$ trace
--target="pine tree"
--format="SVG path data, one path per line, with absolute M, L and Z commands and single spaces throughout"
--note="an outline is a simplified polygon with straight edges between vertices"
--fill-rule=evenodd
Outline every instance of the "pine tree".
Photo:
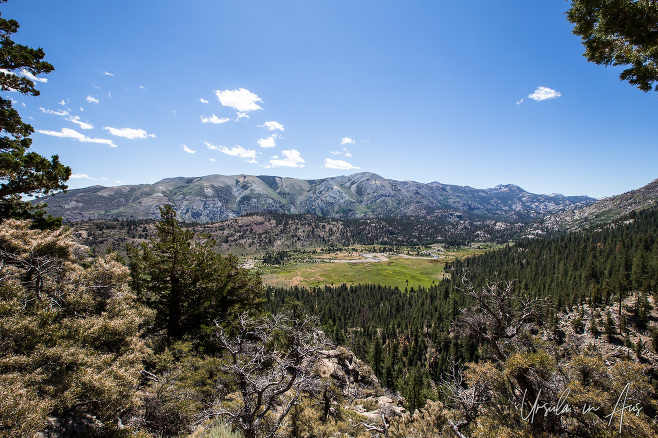
M 141 395 L 137 391 L 142 363 L 150 354 L 141 336 L 141 327 L 150 317 L 150 312 L 136 303 L 134 295 L 129 288 L 129 271 L 111 256 L 88 260 L 86 249 L 75 242 L 69 230 L 43 231 L 30 229 L 30 221 L 7 220 L 0 225 L 0 392 L 0 434 L 11 437 L 32 436 L 45 429 L 47 417 L 67 418 L 59 424 L 87 425 L 81 436 L 94 436 L 100 430 L 119 430 L 119 420 L 127 422 L 141 403 Z M 53 436 L 69 436 L 62 430 L 54 430 Z
M 0 97 L 0 221 L 8 218 L 35 219 L 37 226 L 44 227 L 53 226 L 62 223 L 51 217 L 45 218 L 44 204 L 36 206 L 22 199 L 23 195 L 36 196 L 46 195 L 68 188 L 65 184 L 71 174 L 71 169 L 62 165 L 57 155 L 53 155 L 50 160 L 34 152 L 27 152 L 33 142 L 29 137 L 34 131 L 33 127 L 23 122 L 18 112 L 13 108 L 12 100 Z M 42 49 L 35 49 L 15 43 L 11 40 L 11 35 L 17 32 L 19 25 L 16 21 L 0 18 L 0 90 L 4 92 L 11 91 L 18 92 L 24 95 L 38 96 L 39 92 L 30 76 L 50 72 L 54 69 L 52 65 L 44 61 L 45 54 Z M 7 0 L 0 0 L 4 4 Z
M 191 339 L 202 341 L 210 337 L 210 329 L 216 320 L 221 320 L 245 310 L 255 310 L 262 302 L 263 289 L 259 277 L 250 275 L 249 271 L 240 267 L 238 258 L 233 255 L 223 256 L 213 251 L 214 241 L 203 236 L 196 236 L 192 231 L 182 228 L 176 218 L 176 213 L 169 204 L 160 209 L 162 218 L 156 225 L 157 236 L 139 247 L 129 247 L 133 286 L 140 301 L 156 311 L 154 335 L 160 336 L 167 346 L 176 340 Z

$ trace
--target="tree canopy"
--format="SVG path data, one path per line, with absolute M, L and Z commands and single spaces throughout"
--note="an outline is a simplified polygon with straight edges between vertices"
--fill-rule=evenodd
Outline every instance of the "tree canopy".
M 89 259 L 87 249 L 76 243 L 70 230 L 62 228 L 45 231 L 30 229 L 30 222 L 9 219 L 0 224 L 0 435 L 10 437 L 33 436 L 47 428 L 56 434 L 70 428 L 84 430 L 84 435 L 90 436 L 102 429 L 108 432 L 121 430 L 121 424 L 136 416 L 142 397 L 137 391 L 142 363 L 150 354 L 139 327 L 151 318 L 151 312 L 135 302 L 135 296 L 129 288 L 129 270 L 111 256 Z M 48 424 L 48 416 L 58 419 Z
M 140 301 L 156 311 L 154 334 L 164 340 L 166 344 L 183 339 L 199 341 L 208 337 L 215 320 L 225 318 L 228 314 L 256 308 L 262 301 L 263 292 L 260 279 L 239 266 L 239 261 L 235 255 L 221 255 L 213 251 L 215 242 L 211 239 L 196 235 L 191 231 L 181 227 L 171 206 L 161 207 L 161 219 L 156 225 L 157 236 L 149 242 L 129 249 L 133 287 Z
M 573 33 L 581 37 L 585 49 L 584 56 L 591 62 L 606 66 L 627 66 L 620 74 L 620 80 L 624 80 L 646 92 L 653 90 L 658 91 L 658 2 L 654 0 L 573 0 L 567 14 L 568 20 L 575 25 Z
M 65 184 L 71 174 L 71 169 L 60 163 L 58 155 L 53 155 L 50 160 L 34 152 L 28 151 L 33 141 L 29 137 L 34 131 L 32 126 L 23 122 L 11 98 L 0 97 L 0 220 L 8 218 L 25 218 L 36 219 L 44 225 L 45 204 L 35 206 L 23 200 L 22 195 L 37 196 L 45 195 L 68 188 Z M 36 49 L 13 42 L 11 36 L 18 31 L 19 25 L 17 21 L 0 18 L 0 90 L 4 93 L 19 93 L 25 95 L 38 96 L 39 94 L 32 79 L 36 75 L 53 71 L 54 67 L 43 59 L 46 53 L 40 48 Z M 0 0 L 4 4 L 7 0 Z

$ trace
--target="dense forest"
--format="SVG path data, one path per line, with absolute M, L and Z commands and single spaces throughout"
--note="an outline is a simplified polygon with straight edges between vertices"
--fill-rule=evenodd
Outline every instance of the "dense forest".
M 337 343 L 347 345 L 368 362 L 386 387 L 402 392 L 411 411 L 423 405 L 428 398 L 436 398 L 446 402 L 446 395 L 431 389 L 448 374 L 455 363 L 486 361 L 493 355 L 485 339 L 472 337 L 473 332 L 454 330 L 464 311 L 475 304 L 482 305 L 468 291 L 469 284 L 472 289 L 484 288 L 492 282 L 509 285 L 510 296 L 539 300 L 548 298 L 538 312 L 533 314 L 529 324 L 536 333 L 542 328 L 552 333 L 560 332 L 559 323 L 569 311 L 584 313 L 585 306 L 592 314 L 588 326 L 597 327 L 593 315 L 597 312 L 601 331 L 605 326 L 609 334 L 615 332 L 612 316 L 602 318 L 601 311 L 615 306 L 618 317 L 622 316 L 622 302 L 633 293 L 634 299 L 623 319 L 617 318 L 621 338 L 630 325 L 640 332 L 652 333 L 657 341 L 655 319 L 650 320 L 649 294 L 658 289 L 658 209 L 635 212 L 615 222 L 598 228 L 545 239 L 527 239 L 480 256 L 457 260 L 447 267 L 451 277 L 430 288 L 410 288 L 403 291 L 373 284 L 354 286 L 321 287 L 309 289 L 268 289 L 268 309 L 275 312 L 286 299 L 292 298 L 301 302 L 310 313 L 319 317 L 324 329 Z M 584 325 L 588 317 L 574 319 Z M 519 300 L 509 304 L 520 306 Z M 653 349 L 658 347 L 654 340 Z

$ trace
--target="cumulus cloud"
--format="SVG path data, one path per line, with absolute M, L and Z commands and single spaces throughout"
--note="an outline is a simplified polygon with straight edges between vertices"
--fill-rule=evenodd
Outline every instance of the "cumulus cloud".
M 187 153 L 192 154 L 196 153 L 196 151 L 194 150 L 192 150 L 185 145 L 182 145 L 183 150 Z
M 548 87 L 540 86 L 532 93 L 527 97 L 536 101 L 542 101 L 556 98 L 561 96 L 561 93 Z
M 345 161 L 341 160 L 335 160 L 328 158 L 326 158 L 324 163 L 324 167 L 329 169 L 348 170 L 355 170 L 360 168 L 355 166 Z
M 231 119 L 227 118 L 220 118 L 213 114 L 213 115 L 208 117 L 206 116 L 201 116 L 201 119 L 202 123 L 222 124 L 227 122 Z
M 256 163 L 256 151 L 252 150 L 246 149 L 238 145 L 232 148 L 227 147 L 219 145 L 220 146 L 213 145 L 207 142 L 204 142 L 209 149 L 218 151 L 228 155 L 244 159 L 251 163 Z
M 278 130 L 283 131 L 284 131 L 284 126 L 279 123 L 275 121 L 268 121 L 263 124 L 264 125 L 259 125 L 259 127 L 262 127 L 270 131 Z
M 32 73 L 25 69 L 22 69 L 21 72 L 22 75 L 27 78 L 33 81 L 38 82 L 46 83 L 47 82 L 47 78 L 39 78 L 32 74 Z
M 89 94 L 86 98 L 86 101 L 90 103 L 94 103 L 98 104 L 100 100 L 90 95 Z
M 350 144 L 354 144 L 355 142 L 356 141 L 348 137 L 345 137 L 341 139 L 341 145 Z
M 222 105 L 233 108 L 239 112 L 245 112 L 262 109 L 256 102 L 262 102 L 262 99 L 255 94 L 243 88 L 235 90 L 215 90 L 216 95 Z
M 88 176 L 90 175 L 84 174 L 72 174 L 70 177 L 70 179 L 91 179 L 91 180 L 95 179 L 95 178 Z
M 248 119 L 250 118 L 248 114 L 244 112 L 238 112 L 237 115 L 236 122 L 243 118 L 247 118 Z
M 209 101 L 205 99 L 201 98 L 197 99 L 202 103 L 206 104 L 210 102 Z
M 77 124 L 80 128 L 85 130 L 94 129 L 94 126 L 88 123 L 84 122 L 81 121 L 79 116 L 72 116 L 67 118 L 66 119 L 66 120 L 71 122 Z
M 63 138 L 68 138 L 77 140 L 84 143 L 92 143 L 105 144 L 112 147 L 118 147 L 110 139 L 92 138 L 86 136 L 72 129 L 66 128 L 62 128 L 60 132 L 56 131 L 38 130 L 39 133 L 46 135 Z
M 274 134 L 269 137 L 261 139 L 260 138 L 257 142 L 261 148 L 271 148 L 276 146 L 276 142 L 275 141 L 278 136 L 277 134 Z
M 106 71 L 105 72 L 104 70 L 103 75 L 109 76 L 113 76 L 113 74 Z
M 129 139 L 143 139 L 149 137 L 149 134 L 144 130 L 140 129 L 126 128 L 122 128 L 104 127 L 105 131 L 106 130 L 112 135 Z
M 273 167 L 304 167 L 305 160 L 303 160 L 301 156 L 299 151 L 294 149 L 290 150 L 286 150 L 282 151 L 283 158 L 277 157 L 279 156 L 274 156 L 268 163 Z
M 60 116 L 65 116 L 69 115 L 69 112 L 65 110 L 54 110 L 46 109 L 42 107 L 38 108 L 44 113 L 46 114 L 50 114 Z
M 63 106 L 65 106 L 67 104 L 65 100 L 61 100 L 61 101 L 57 103 Z

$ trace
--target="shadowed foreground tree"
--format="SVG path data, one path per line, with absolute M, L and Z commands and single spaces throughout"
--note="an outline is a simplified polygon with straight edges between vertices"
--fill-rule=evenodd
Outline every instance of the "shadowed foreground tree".
M 138 247 L 128 247 L 133 286 L 140 301 L 156 311 L 154 334 L 162 339 L 167 346 L 182 339 L 202 343 L 209 339 L 215 319 L 223 320 L 230 314 L 236 315 L 245 310 L 255 310 L 262 302 L 263 288 L 259 277 L 251 275 L 248 270 L 240 267 L 238 258 L 231 254 L 224 256 L 214 252 L 214 241 L 181 227 L 176 218 L 176 214 L 170 204 L 160 208 L 162 218 L 156 225 L 156 237 Z
M 653 90 L 658 91 L 658 48 L 658 2 L 654 0 L 573 0 L 567 14 L 568 20 L 575 25 L 572 33 L 581 37 L 585 49 L 584 56 L 591 62 L 606 66 L 627 66 L 620 74 L 620 80 L 624 80 L 646 92 Z
M 56 418 L 48 427 L 53 433 L 76 432 L 82 436 L 129 433 L 123 426 L 134 414 L 142 399 L 137 391 L 142 361 L 151 354 L 141 337 L 140 326 L 151 313 L 137 303 L 129 287 L 129 270 L 109 256 L 95 259 L 88 259 L 88 249 L 75 243 L 70 232 L 61 228 L 55 231 L 30 230 L 30 221 L 5 220 L 0 226 L 0 435 L 12 437 L 31 436 L 47 428 L 47 416 Z
M 0 98 L 0 221 L 7 218 L 36 219 L 35 225 L 45 227 L 62 223 L 51 217 L 45 219 L 44 204 L 37 206 L 23 200 L 22 195 L 40 196 L 66 189 L 65 183 L 71 175 L 71 169 L 61 164 L 57 155 L 53 155 L 50 160 L 34 152 L 27 152 L 33 142 L 29 137 L 34 131 L 33 127 L 23 122 L 18 112 L 12 107 L 12 99 Z M 11 35 L 18 31 L 19 25 L 16 21 L 0 18 L 0 91 L 5 92 L 17 92 L 24 95 L 38 96 L 39 92 L 35 87 L 33 79 L 36 75 L 50 72 L 54 69 L 52 65 L 44 61 L 45 54 L 42 49 L 35 49 L 15 43 L 11 40 Z M 0 0 L 4 4 L 7 0 Z

